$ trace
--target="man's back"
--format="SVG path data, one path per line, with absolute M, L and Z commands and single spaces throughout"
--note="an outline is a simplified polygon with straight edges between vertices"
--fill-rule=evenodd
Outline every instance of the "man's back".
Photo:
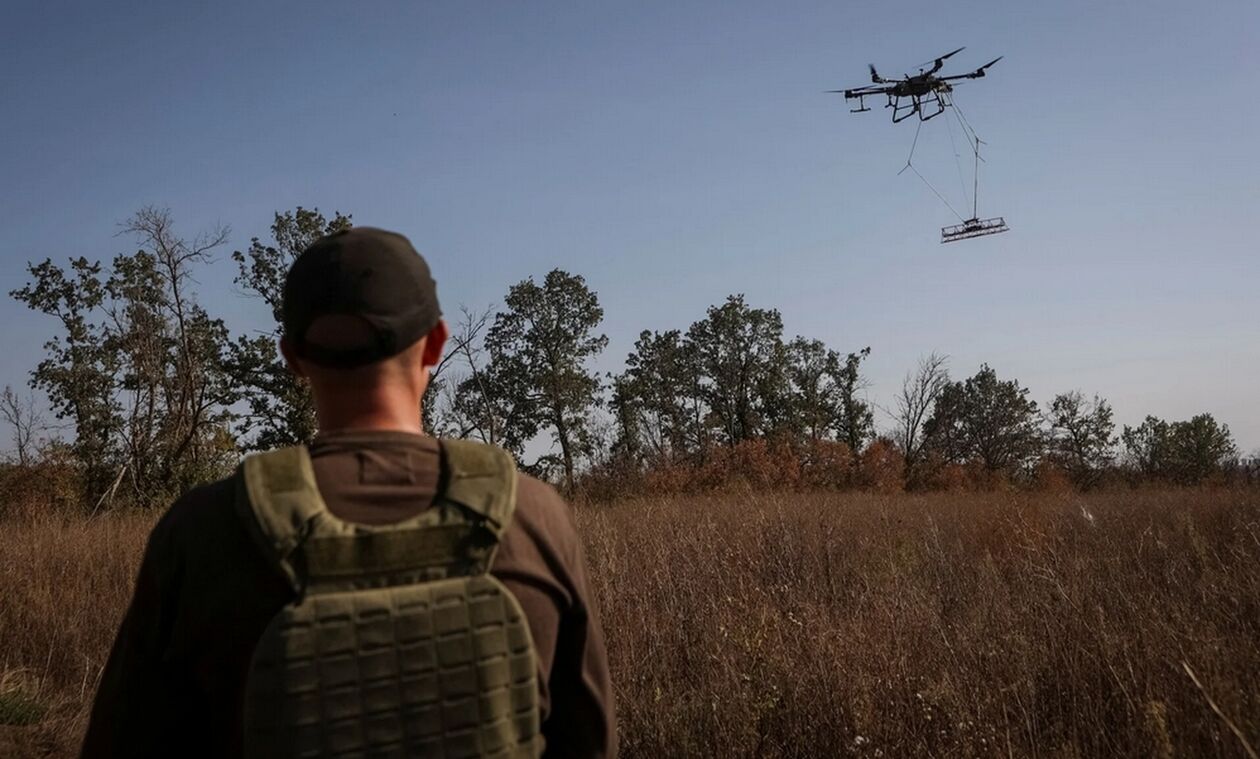
M 193 491 L 180 500 L 155 528 L 137 583 L 136 594 L 103 676 L 83 755 L 235 755 L 240 752 L 242 701 L 246 676 L 257 639 L 276 612 L 292 599 L 294 593 L 257 546 L 233 506 L 237 486 L 232 478 Z M 551 487 L 521 475 L 515 516 L 504 535 L 490 572 L 515 595 L 527 617 L 537 653 L 543 730 L 550 755 L 598 756 L 615 752 L 615 727 L 602 636 L 589 594 L 581 548 L 567 507 Z M 365 431 L 323 435 L 310 448 L 316 480 L 328 510 L 344 521 L 377 525 L 400 521 L 428 507 L 440 487 L 440 453 L 436 439 L 403 432 Z

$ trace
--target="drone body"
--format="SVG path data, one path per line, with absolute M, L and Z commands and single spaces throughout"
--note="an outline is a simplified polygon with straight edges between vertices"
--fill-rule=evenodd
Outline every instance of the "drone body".
M 866 96 L 886 95 L 887 99 L 886 107 L 894 108 L 892 120 L 896 123 L 917 114 L 922 122 L 941 114 L 950 103 L 949 96 L 953 89 L 951 82 L 985 77 L 987 69 L 999 61 L 1000 57 L 969 73 L 950 76 L 937 76 L 947 59 L 966 48 L 959 48 L 933 60 L 931 69 L 921 69 L 917 75 L 907 75 L 901 79 L 888 79 L 879 74 L 873 64 L 869 66 L 873 85 L 828 92 L 844 94 L 846 100 L 857 99 L 859 107 L 852 112 L 863 112 L 871 110 L 864 102 Z

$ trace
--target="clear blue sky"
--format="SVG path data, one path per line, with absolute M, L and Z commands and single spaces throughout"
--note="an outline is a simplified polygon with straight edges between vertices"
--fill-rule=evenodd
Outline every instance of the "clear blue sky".
M 787 329 L 850 351 L 870 344 L 871 398 L 885 404 L 917 357 L 932 350 L 949 353 L 954 376 L 970 375 L 984 361 L 1026 384 L 1040 402 L 1073 387 L 1110 398 L 1121 422 L 1210 411 L 1230 425 L 1244 451 L 1260 447 L 1257 213 L 1260 209 L 1256 44 L 1260 7 L 1252 0 L 1148 2 L 756 3 L 106 3 L 8 2 L 0 35 L 1 288 L 21 286 L 27 259 L 107 258 L 131 248 L 115 225 L 145 203 L 168 206 L 187 235 L 224 221 L 234 232 L 216 267 L 200 275 L 204 303 L 239 330 L 263 326 L 266 314 L 234 291 L 229 253 L 267 230 L 272 212 L 300 205 L 354 213 L 355 222 L 399 229 L 431 259 L 447 309 L 496 302 L 512 282 L 559 267 L 584 274 L 602 297 L 611 344 L 602 367 L 617 369 L 639 330 L 684 327 L 731 292 L 782 311 Z M 864 83 L 868 61 L 891 75 L 963 44 L 957 70 L 1005 55 L 989 78 L 960 87 L 956 98 L 988 145 L 980 192 L 980 215 L 1005 215 L 1011 233 L 942 247 L 937 229 L 953 217 L 902 165 L 915 126 L 890 124 L 883 110 L 850 115 L 842 98 L 821 91 Z M 2 384 L 23 384 L 54 324 L 5 298 Z M 941 119 L 920 143 L 923 171 L 941 188 L 961 192 Z

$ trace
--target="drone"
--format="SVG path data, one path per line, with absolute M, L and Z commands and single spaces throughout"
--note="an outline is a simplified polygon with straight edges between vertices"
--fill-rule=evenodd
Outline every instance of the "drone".
M 873 85 L 827 92 L 844 94 L 846 100 L 858 100 L 858 107 L 850 112 L 859 113 L 871 110 L 865 103 L 865 97 L 882 95 L 887 97 L 886 108 L 893 108 L 892 123 L 898 123 L 918 114 L 918 122 L 905 167 L 899 173 L 911 170 L 957 217 L 961 224 L 942 227 L 941 242 L 946 243 L 1005 232 L 1010 230 L 1003 217 L 980 219 L 978 211 L 978 194 L 980 163 L 980 145 L 984 144 L 952 98 L 955 81 L 984 78 L 987 70 L 1001 60 L 1002 55 L 971 72 L 947 76 L 937 76 L 948 59 L 965 49 L 961 47 L 920 66 L 918 74 L 896 79 L 883 78 L 872 64 L 869 68 Z M 974 156 L 973 180 L 970 194 L 971 216 L 966 219 L 912 163 L 924 123 L 942 114 L 950 107 Z M 955 159 L 958 163 L 960 184 L 963 184 L 963 171 L 959 155 L 955 149 Z M 947 118 L 945 122 L 948 128 L 951 121 Z M 953 144 L 952 129 L 949 138 Z
M 937 76 L 937 72 L 942 69 L 946 60 L 965 49 L 960 48 L 934 59 L 930 69 L 924 68 L 929 64 L 923 64 L 916 75 L 906 75 L 901 79 L 889 79 L 880 75 L 873 64 L 868 65 L 873 85 L 841 90 L 827 91 L 831 93 L 843 93 L 847 101 L 857 99 L 858 107 L 850 112 L 864 112 L 872 110 L 865 104 L 864 97 L 884 95 L 888 98 L 885 107 L 893 109 L 892 122 L 897 123 L 917 114 L 921 121 L 927 121 L 942 114 L 951 103 L 950 96 L 956 81 L 986 77 L 986 70 L 1001 60 L 1001 56 L 969 73 L 947 76 Z

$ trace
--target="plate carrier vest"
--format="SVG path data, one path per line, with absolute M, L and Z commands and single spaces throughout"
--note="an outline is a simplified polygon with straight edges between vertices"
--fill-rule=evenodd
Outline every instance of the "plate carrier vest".
M 412 518 L 382 526 L 355 525 L 331 515 L 318 491 L 308 451 L 303 445 L 246 457 L 238 471 L 237 508 L 275 566 L 291 584 L 297 596 L 272 618 L 252 654 L 244 701 L 244 756 L 249 757 L 533 757 L 541 754 L 536 661 L 529 628 L 517 599 L 489 570 L 498 542 L 514 514 L 517 472 L 511 456 L 499 448 L 469 441 L 441 440 L 442 475 L 433 505 Z

